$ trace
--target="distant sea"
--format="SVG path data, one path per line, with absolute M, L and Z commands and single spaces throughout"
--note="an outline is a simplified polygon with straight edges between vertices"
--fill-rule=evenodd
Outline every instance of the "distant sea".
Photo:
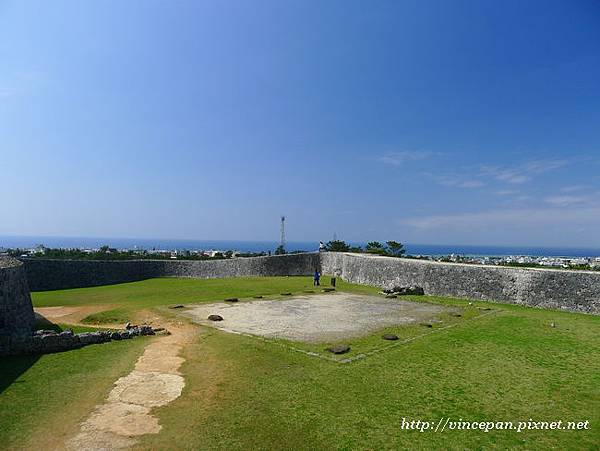
M 203 250 L 235 250 L 243 252 L 251 252 L 274 251 L 279 243 L 275 241 L 198 240 L 139 239 L 127 238 L 50 237 L 32 236 L 0 236 L 0 248 L 30 248 L 39 244 L 53 248 L 97 248 L 104 245 L 120 249 Z M 588 248 L 514 246 L 443 245 L 405 244 L 408 254 L 434 256 L 454 254 L 469 256 L 496 256 L 519 255 L 560 257 L 593 257 L 600 256 L 600 249 Z M 285 244 L 288 251 L 300 250 L 305 251 L 318 251 L 318 241 L 290 241 Z M 352 242 L 349 244 L 365 246 L 365 243 Z

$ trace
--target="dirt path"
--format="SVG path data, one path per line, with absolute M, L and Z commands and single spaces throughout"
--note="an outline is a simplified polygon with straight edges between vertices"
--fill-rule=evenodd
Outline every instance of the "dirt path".
M 186 382 L 179 370 L 184 360 L 179 354 L 183 347 L 193 339 L 198 332 L 193 326 L 174 321 L 164 324 L 172 334 L 168 336 L 155 338 L 145 349 L 143 354 L 138 360 L 132 372 L 116 381 L 114 386 L 104 403 L 98 406 L 81 425 L 79 432 L 65 444 L 67 449 L 78 450 L 110 450 L 129 449 L 137 443 L 137 437 L 146 434 L 158 433 L 161 429 L 158 419 L 152 415 L 152 408 L 168 404 L 180 396 Z

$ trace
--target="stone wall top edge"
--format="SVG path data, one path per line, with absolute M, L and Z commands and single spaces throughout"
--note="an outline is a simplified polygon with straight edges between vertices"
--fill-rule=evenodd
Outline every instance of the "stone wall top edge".
M 521 267 L 500 266 L 479 264 L 472 264 L 434 261 L 408 258 L 404 258 L 365 254 L 359 253 L 341 253 L 332 253 L 348 256 L 369 259 L 378 259 L 389 261 L 397 261 L 405 263 L 412 263 L 425 265 L 442 266 L 468 268 L 480 268 L 489 270 L 508 271 L 542 272 L 547 273 L 574 274 L 582 274 L 600 277 L 600 271 L 559 269 L 545 268 Z

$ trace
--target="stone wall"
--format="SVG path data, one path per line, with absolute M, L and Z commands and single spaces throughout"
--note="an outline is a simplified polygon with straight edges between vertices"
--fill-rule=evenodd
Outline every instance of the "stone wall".
M 83 261 L 30 259 L 24 260 L 29 285 L 32 291 L 94 286 L 134 281 L 157 277 L 220 278 L 224 277 L 257 276 L 309 275 L 322 266 L 323 272 L 329 274 L 339 273 L 343 279 L 352 282 L 389 288 L 395 285 L 405 286 L 416 285 L 423 287 L 427 294 L 486 300 L 598 314 L 600 313 L 600 272 L 515 268 L 445 263 L 354 254 L 334 253 L 325 252 L 321 254 L 310 253 L 279 256 L 198 261 L 172 260 L 102 261 Z
M 388 288 L 395 286 L 406 286 L 415 285 L 423 287 L 426 294 L 503 302 L 546 308 L 551 308 L 596 314 L 600 314 L 600 272 L 542 269 L 517 268 L 432 262 L 428 261 L 364 255 L 365 254 L 322 253 L 321 262 L 324 273 L 337 274 L 345 281 Z
M 60 260 L 40 259 L 23 259 L 30 290 L 39 291 L 96 286 L 129 282 L 158 277 L 220 278 L 227 277 L 256 276 L 311 275 L 320 264 L 319 255 L 315 253 L 306 253 L 277 256 L 194 261 L 190 260 L 144 260 L 122 261 Z
M 57 260 L 32 258 L 23 260 L 28 281 L 31 291 L 39 291 L 96 286 L 129 282 L 160 276 L 161 267 L 154 261 L 101 261 L 79 260 Z
M 63 331 L 59 333 L 53 330 L 39 330 L 34 333 L 29 332 L 28 336 L 18 337 L 12 337 L 8 346 L 0 346 L 0 357 L 12 355 L 33 354 L 45 354 L 66 351 L 83 347 L 88 345 L 104 343 L 108 341 L 130 339 L 138 336 L 147 335 L 155 335 L 155 331 L 149 325 L 141 325 L 122 330 L 103 330 L 74 334 L 72 330 Z
M 10 347 L 12 341 L 17 340 L 30 335 L 33 329 L 35 320 L 28 286 L 23 265 L 16 259 L 5 257 L 0 257 L 0 356 L 3 349 Z

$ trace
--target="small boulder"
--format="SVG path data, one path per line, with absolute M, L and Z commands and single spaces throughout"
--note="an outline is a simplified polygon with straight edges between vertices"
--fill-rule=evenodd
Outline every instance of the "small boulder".
M 128 330 L 132 328 L 133 328 L 133 327 L 130 322 L 127 322 L 125 325 L 125 329 Z
M 424 289 L 421 287 L 415 286 L 411 286 L 407 287 L 395 286 L 391 291 L 396 294 L 399 295 L 424 295 Z
M 222 315 L 212 314 L 208 316 L 208 320 L 213 321 L 222 321 L 223 319 Z
M 381 337 L 385 340 L 387 340 L 394 341 L 399 339 L 399 337 L 397 335 L 393 334 L 385 334 Z
M 177 309 L 184 308 L 184 305 L 180 304 L 175 304 L 177 305 L 172 305 L 167 308 L 173 309 Z
M 226 297 L 225 302 L 236 303 L 234 302 L 239 302 L 239 299 L 237 298 L 227 298 Z
M 430 323 L 420 323 L 420 325 L 426 327 L 431 328 L 434 326 Z
M 120 333 L 115 331 L 111 333 L 110 338 L 113 340 L 121 340 L 121 336 Z
M 37 335 L 57 335 L 57 332 L 53 330 L 36 330 L 34 334 Z
M 410 294 L 415 295 L 425 295 L 424 290 L 422 287 L 414 286 L 409 288 Z
M 346 353 L 350 351 L 350 346 L 341 344 L 342 345 L 335 345 L 328 348 L 326 349 L 330 352 L 334 354 L 342 354 Z
M 85 332 L 87 333 L 82 333 L 78 334 L 80 343 L 84 345 L 95 344 L 102 342 L 102 335 L 98 332 Z
M 143 325 L 139 326 L 139 334 L 142 335 L 154 335 L 155 333 L 155 329 L 148 325 Z

